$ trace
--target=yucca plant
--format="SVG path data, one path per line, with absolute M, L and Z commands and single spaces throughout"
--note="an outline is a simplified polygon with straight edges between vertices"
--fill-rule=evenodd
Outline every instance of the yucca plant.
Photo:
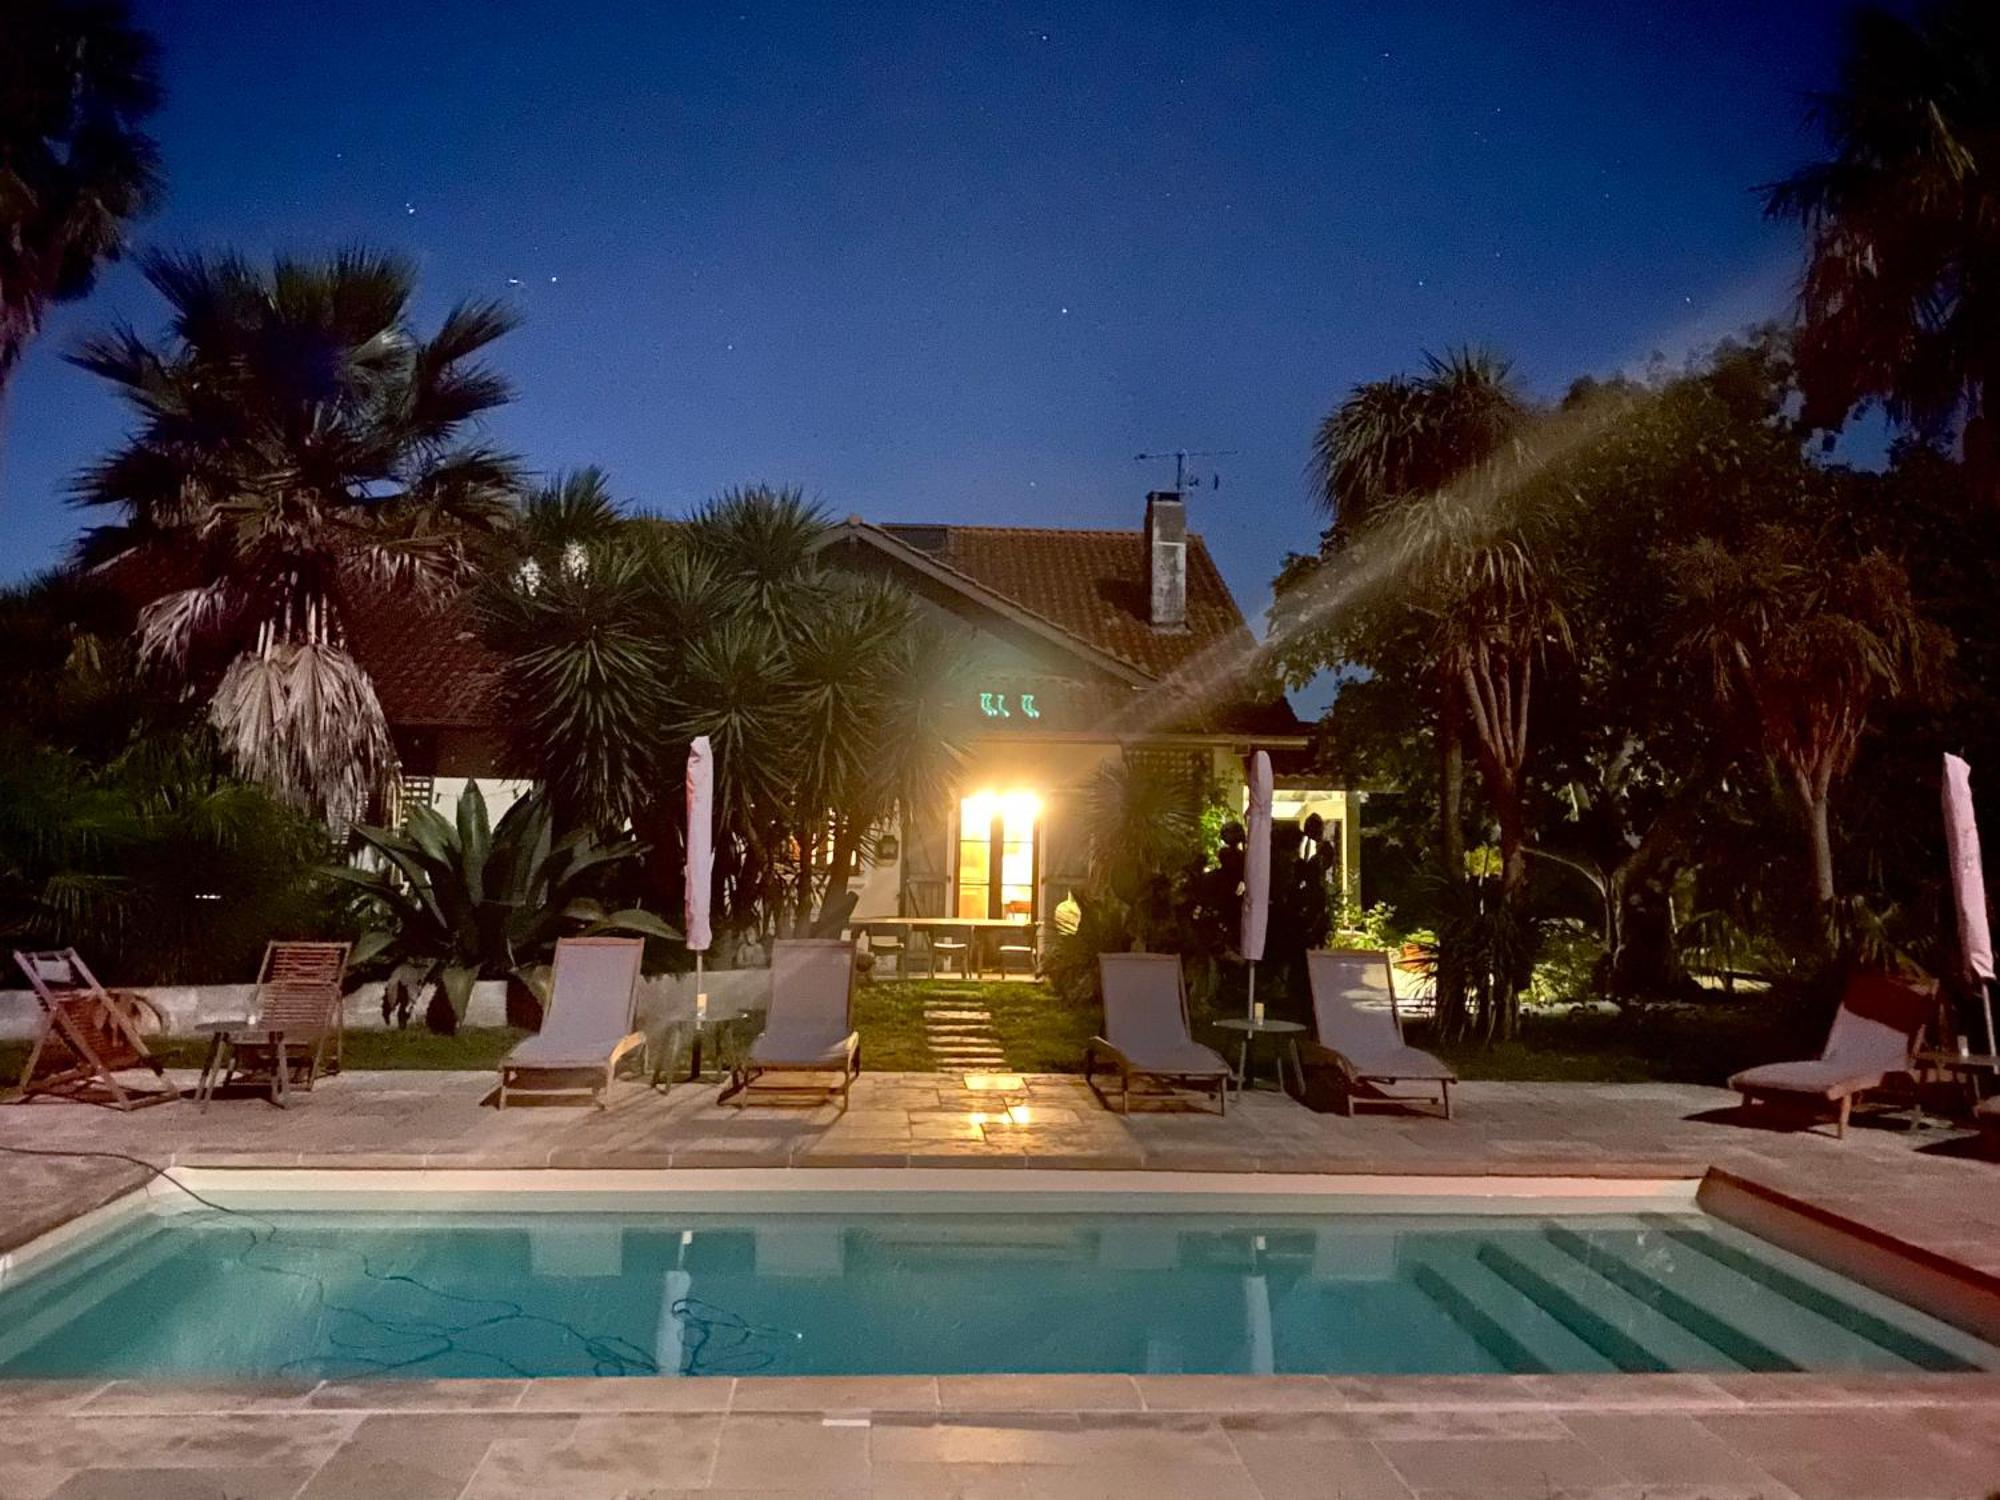
M 451 1035 L 463 1019 L 477 979 L 506 979 L 522 985 L 540 1002 L 547 1001 L 547 965 L 557 938 L 567 935 L 627 934 L 678 940 L 679 934 L 654 914 L 637 908 L 609 911 L 590 893 L 599 875 L 643 853 L 636 841 L 602 845 L 586 829 L 555 840 L 549 803 L 538 791 L 517 802 L 492 826 L 477 782 L 468 782 L 450 821 L 428 806 L 413 809 L 402 832 L 359 824 L 354 833 L 386 863 L 382 870 L 335 866 L 327 873 L 370 897 L 384 921 L 357 942 L 353 962 L 387 970 L 384 1018 L 407 1022 L 417 991 L 435 985 L 425 1021 L 435 1031 Z

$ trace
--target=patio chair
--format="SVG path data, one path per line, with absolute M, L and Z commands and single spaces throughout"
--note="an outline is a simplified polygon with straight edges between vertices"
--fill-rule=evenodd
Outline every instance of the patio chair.
M 45 1094 L 86 1102 L 103 1103 L 124 1110 L 180 1097 L 180 1090 L 166 1081 L 162 1061 L 151 1054 L 128 1011 L 95 977 L 74 948 L 14 953 L 15 962 L 27 978 L 41 1010 L 41 1025 L 20 1077 L 20 1103 Z M 120 1082 L 117 1073 L 136 1069 L 150 1070 L 162 1087 L 134 1088 Z
M 1227 1090 L 1234 1074 L 1220 1055 L 1192 1039 L 1180 958 L 1175 954 L 1107 953 L 1098 956 L 1106 1032 L 1090 1040 L 1083 1060 L 1086 1083 L 1109 1109 L 1109 1102 L 1095 1080 L 1100 1064 L 1120 1078 L 1120 1112 L 1128 1113 L 1133 1079 L 1148 1079 L 1168 1087 L 1215 1095 L 1218 1113 L 1226 1114 Z
M 1835 1110 L 1837 1137 L 1844 1138 L 1854 1102 L 1894 1080 L 1910 1078 L 1914 1052 L 1935 1007 L 1935 982 L 1910 982 L 1887 974 L 1862 972 L 1851 976 L 1821 1054 L 1817 1059 L 1768 1064 L 1736 1073 L 1728 1083 L 1750 1103 L 1780 1102 Z
M 733 1070 L 730 1085 L 722 1097 L 744 1104 L 760 1079 L 773 1074 L 834 1075 L 837 1081 L 827 1084 L 765 1084 L 763 1092 L 793 1092 L 812 1087 L 839 1094 L 843 1111 L 848 1105 L 852 1084 L 860 1071 L 860 1043 L 851 1019 L 856 955 L 852 943 L 839 939 L 793 939 L 775 941 L 771 951 L 772 992 L 765 1027 L 752 1045 L 745 1063 Z
M 1316 1034 L 1304 1044 L 1307 1060 L 1334 1068 L 1340 1080 L 1343 1112 L 1351 1117 L 1363 1105 L 1399 1106 L 1414 1103 L 1436 1103 L 1445 1119 L 1451 1118 L 1450 1087 L 1458 1081 L 1455 1071 L 1432 1054 L 1407 1045 L 1402 1033 L 1388 954 L 1374 950 L 1316 950 L 1307 954 L 1308 975 Z M 1402 1084 L 1426 1085 L 1420 1093 L 1401 1092 Z
M 885 978 L 881 965 L 883 959 L 893 959 L 895 963 L 895 976 L 898 980 L 909 978 L 910 949 L 908 933 L 898 925 L 863 923 L 860 928 L 867 941 L 868 951 L 876 960 L 875 977 Z
M 218 1089 L 241 1084 L 261 1084 L 270 1091 L 270 1102 L 281 1108 L 294 1087 L 310 1092 L 325 1065 L 328 1043 L 340 1055 L 340 991 L 346 982 L 350 945 L 345 942 L 271 942 L 265 945 L 249 1021 L 217 1027 L 195 1093 L 205 1111 Z
M 324 1066 L 329 1043 L 338 1057 L 345 972 L 351 945 L 345 942 L 274 941 L 268 943 L 259 973 L 251 1017 L 243 1024 L 218 1027 L 196 1092 L 204 1111 L 217 1088 L 246 1083 L 265 1085 L 272 1103 L 284 1108 L 294 1086 L 310 1092 Z
M 540 1031 L 519 1043 L 499 1064 L 498 1107 L 505 1109 L 511 1094 L 568 1095 L 587 1092 L 601 1110 L 620 1061 L 637 1050 L 644 1072 L 648 1058 L 648 1038 L 634 1024 L 644 942 L 638 938 L 574 937 L 557 941 L 549 997 Z

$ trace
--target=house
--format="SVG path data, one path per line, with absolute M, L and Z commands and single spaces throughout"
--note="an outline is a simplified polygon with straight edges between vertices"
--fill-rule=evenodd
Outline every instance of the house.
M 962 706 L 970 749 L 958 788 L 939 807 L 913 812 L 858 880 L 857 918 L 897 915 L 1048 921 L 1066 895 L 1087 883 L 1083 800 L 1100 766 L 1137 759 L 1184 778 L 1191 798 L 1209 789 L 1241 808 L 1247 756 L 1268 749 L 1283 769 L 1304 765 L 1307 732 L 1281 695 L 1255 696 L 1245 689 L 1255 641 L 1200 536 L 1187 531 L 1184 495 L 1169 491 L 1147 496 L 1142 527 L 1126 530 L 872 523 L 853 515 L 830 529 L 824 545 L 833 565 L 896 580 L 968 640 L 977 666 L 976 685 Z M 348 645 L 372 678 L 402 759 L 402 796 L 449 808 L 470 779 L 478 779 L 495 815 L 528 788 L 509 757 L 501 690 L 502 661 L 483 645 L 469 616 L 449 608 L 414 624 L 408 610 L 356 611 Z M 1280 823 L 1316 811 L 1337 841 L 1347 890 L 1359 879 L 1356 795 L 1281 775 L 1275 811 Z M 120 587 L 152 598 L 171 585 L 137 570 Z
M 1241 808 L 1247 756 L 1261 747 L 1283 762 L 1303 762 L 1307 731 L 1281 696 L 1251 697 L 1244 688 L 1256 643 L 1200 536 L 1186 529 L 1185 499 L 1178 492 L 1154 492 L 1138 530 L 1109 530 L 870 523 L 855 515 L 834 530 L 827 547 L 838 565 L 893 578 L 966 633 L 980 662 L 977 682 L 965 705 L 970 749 L 956 793 L 945 805 L 907 820 L 890 858 L 862 872 L 856 916 L 914 915 L 1046 921 L 1067 894 L 1087 883 L 1083 800 L 1099 767 L 1139 759 L 1185 779 L 1192 796 L 1210 787 Z M 1288 778 L 1275 807 L 1280 820 L 1315 810 L 1334 829 L 1349 890 L 1360 872 L 1355 798 Z

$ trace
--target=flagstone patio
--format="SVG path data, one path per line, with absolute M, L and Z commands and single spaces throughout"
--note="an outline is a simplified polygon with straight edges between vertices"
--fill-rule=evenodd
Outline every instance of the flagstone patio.
M 443 1500 L 804 1494 L 976 1497 L 1512 1497 L 1970 1497 L 2000 1490 L 2000 1377 L 1758 1376 L 1738 1377 L 1006 1377 L 395 1382 L 312 1386 L 0 1382 L 0 1497 L 356 1497 Z M 1233 1100 L 1226 1119 L 1161 1106 L 1116 1116 L 1071 1076 L 864 1076 L 849 1109 L 719 1105 L 714 1086 L 620 1087 L 610 1108 L 482 1108 L 490 1074 L 382 1073 L 333 1077 L 284 1113 L 253 1099 L 159 1106 L 130 1116 L 53 1102 L 0 1110 L 0 1145 L 120 1152 L 154 1163 L 355 1167 L 977 1166 L 1388 1173 L 1662 1175 L 1725 1167 L 1991 1273 L 2000 1273 L 2000 1164 L 1975 1159 L 1967 1132 L 1872 1125 L 1848 1137 L 1751 1127 L 1720 1090 L 1664 1085 L 1466 1084 L 1459 1118 L 1317 1115 L 1274 1093 Z M 14 1245 L 137 1184 L 148 1171 L 134 1161 L 0 1156 L 0 1247 Z

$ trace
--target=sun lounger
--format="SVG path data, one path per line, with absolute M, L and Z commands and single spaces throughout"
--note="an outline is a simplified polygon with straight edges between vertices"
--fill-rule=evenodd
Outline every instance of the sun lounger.
M 1372 950 L 1318 950 L 1307 954 L 1316 1036 L 1305 1044 L 1308 1060 L 1332 1066 L 1340 1076 L 1343 1110 L 1350 1116 L 1362 1105 L 1398 1105 L 1435 1102 L 1446 1119 L 1451 1118 L 1450 1087 L 1458 1081 L 1454 1070 L 1430 1053 L 1408 1046 L 1402 1035 L 1388 954 Z M 1398 1088 L 1407 1084 L 1423 1085 L 1421 1092 L 1411 1093 Z
M 329 1043 L 338 1055 L 343 985 L 350 944 L 343 942 L 274 941 L 268 944 L 258 978 L 253 1014 L 244 1024 L 215 1028 L 211 1050 L 196 1092 L 204 1110 L 217 1088 L 246 1083 L 265 1085 L 273 1103 L 283 1108 L 291 1088 L 311 1090 L 324 1064 Z
M 1783 1102 L 1835 1111 L 1837 1136 L 1844 1137 L 1854 1102 L 1892 1080 L 1907 1079 L 1913 1067 L 1912 1055 L 1936 1007 L 1934 983 L 1917 983 L 1878 973 L 1858 973 L 1851 977 L 1821 1055 L 1818 1059 L 1769 1064 L 1739 1072 L 1728 1083 L 1750 1102 Z
M 140 1105 L 179 1098 L 180 1091 L 165 1080 L 163 1064 L 148 1050 L 130 1015 L 96 979 L 74 948 L 13 953 L 35 994 L 42 1014 L 41 1026 L 20 1078 L 21 1103 L 46 1094 L 128 1110 Z M 118 1072 L 135 1069 L 150 1070 L 162 1087 L 135 1089 L 120 1081 Z
M 1192 1039 L 1179 955 L 1143 953 L 1105 953 L 1099 959 L 1106 1032 L 1090 1041 L 1083 1060 L 1086 1082 L 1109 1108 L 1095 1078 L 1100 1066 L 1119 1077 L 1121 1112 L 1128 1112 L 1132 1081 L 1144 1079 L 1215 1096 L 1218 1113 L 1226 1113 L 1227 1089 L 1234 1075 L 1220 1055 Z
M 637 938 L 581 937 L 560 939 L 556 946 L 550 994 L 540 1032 L 519 1043 L 500 1063 L 499 1107 L 505 1108 L 512 1094 L 589 1094 L 600 1109 L 620 1061 L 636 1050 L 646 1062 L 647 1037 L 633 1027 L 644 944 Z
M 744 1064 L 735 1070 L 725 1096 L 743 1105 L 762 1079 L 772 1075 L 833 1075 L 832 1083 L 762 1084 L 764 1092 L 793 1092 L 806 1087 L 838 1093 L 845 1110 L 853 1082 L 860 1072 L 859 1037 L 851 1022 L 856 950 L 848 939 L 777 940 L 772 946 L 772 992 L 764 1030 L 755 1041 Z

